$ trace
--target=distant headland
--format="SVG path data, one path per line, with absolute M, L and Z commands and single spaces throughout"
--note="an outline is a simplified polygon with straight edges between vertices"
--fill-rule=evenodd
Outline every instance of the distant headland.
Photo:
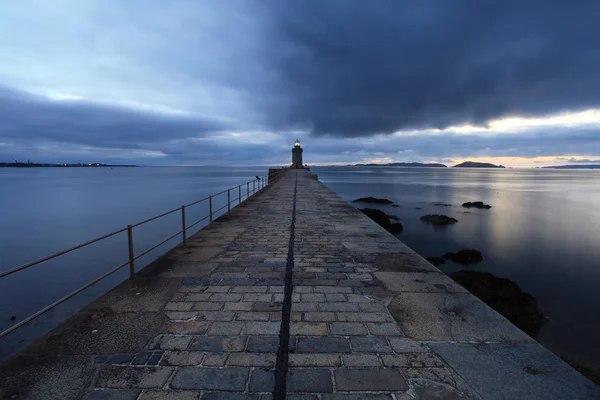
M 461 163 L 454 166 L 454 168 L 505 168 L 504 166 L 500 165 L 494 165 L 496 164 L 477 162 L 468 161 Z
M 600 164 L 581 164 L 579 165 L 571 165 L 551 166 L 546 166 L 540 168 L 553 169 L 600 169 Z
M 364 167 L 362 166 L 371 167 L 436 167 L 447 168 L 447 166 L 443 164 L 437 163 L 425 163 L 411 162 L 407 163 L 403 162 L 397 162 L 399 163 L 394 163 L 378 164 L 374 163 L 368 164 L 355 164 L 352 166 L 357 166 Z
M 62 163 L 58 164 L 46 163 L 34 163 L 29 161 L 27 162 L 14 162 L 10 163 L 0 162 L 0 168 L 23 168 L 46 167 L 85 167 L 89 168 L 98 167 L 138 167 L 135 165 L 116 165 L 97 163 Z

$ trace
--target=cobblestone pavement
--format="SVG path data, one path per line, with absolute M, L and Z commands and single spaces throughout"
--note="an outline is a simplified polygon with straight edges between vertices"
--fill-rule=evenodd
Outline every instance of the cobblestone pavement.
M 140 273 L 135 290 L 126 282 L 0 367 L 0 398 L 121 399 L 293 400 L 382 399 L 600 399 L 595 386 L 451 280 L 303 170 L 290 170 L 281 180 L 233 210 L 232 214 L 191 238 L 186 248 L 178 248 Z

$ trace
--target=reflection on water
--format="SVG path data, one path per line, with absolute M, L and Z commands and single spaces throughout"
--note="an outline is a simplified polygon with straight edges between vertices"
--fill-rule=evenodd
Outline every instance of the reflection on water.
M 347 200 L 368 196 L 387 198 L 399 203 L 398 209 L 389 206 L 377 207 L 400 218 L 405 230 L 397 236 L 404 242 L 424 257 L 440 256 L 446 252 L 473 248 L 482 251 L 484 262 L 467 267 L 474 270 L 487 272 L 516 281 L 522 289 L 535 296 L 540 306 L 550 319 L 535 338 L 561 356 L 578 361 L 592 368 L 600 369 L 600 348 L 596 339 L 600 336 L 600 319 L 597 311 L 600 307 L 600 248 L 597 243 L 600 230 L 600 171 L 519 170 L 501 169 L 324 167 L 314 169 L 319 179 Z M 419 216 L 432 213 L 445 214 L 460 221 L 443 229 L 437 229 L 420 221 Z M 490 210 L 467 209 L 460 206 L 466 201 L 482 201 L 493 206 Z M 465 268 L 448 262 L 440 267 L 445 273 Z M 437 202 L 453 204 L 449 207 L 432 204 Z

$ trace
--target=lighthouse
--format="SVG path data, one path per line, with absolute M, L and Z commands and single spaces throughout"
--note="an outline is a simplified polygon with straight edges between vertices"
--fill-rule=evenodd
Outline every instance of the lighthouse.
M 298 139 L 297 139 L 292 150 L 292 161 L 291 168 L 303 168 L 303 163 L 302 156 L 303 150 L 300 143 Z

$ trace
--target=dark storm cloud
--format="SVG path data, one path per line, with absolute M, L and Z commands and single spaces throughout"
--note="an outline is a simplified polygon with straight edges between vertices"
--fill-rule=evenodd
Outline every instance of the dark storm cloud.
M 43 140 L 92 146 L 122 148 L 141 148 L 142 144 L 166 142 L 170 140 L 189 137 L 201 137 L 209 133 L 225 129 L 225 125 L 213 120 L 196 118 L 180 115 L 167 115 L 154 112 L 136 110 L 85 101 L 56 101 L 24 92 L 0 86 L 0 140 Z
M 526 115 L 542 115 L 559 111 L 583 109 L 600 106 L 600 49 L 596 43 L 600 33 L 600 4 L 597 0 L 565 1 L 512 0 L 497 2 L 470 0 L 417 2 L 405 0 L 384 1 L 309 0 L 288 2 L 269 3 L 276 26 L 272 45 L 264 56 L 271 67 L 277 71 L 284 101 L 279 96 L 269 111 L 270 122 L 277 127 L 308 127 L 317 135 L 329 134 L 348 137 L 392 132 L 406 128 L 443 127 L 465 123 L 483 124 L 488 120 L 509 114 Z

